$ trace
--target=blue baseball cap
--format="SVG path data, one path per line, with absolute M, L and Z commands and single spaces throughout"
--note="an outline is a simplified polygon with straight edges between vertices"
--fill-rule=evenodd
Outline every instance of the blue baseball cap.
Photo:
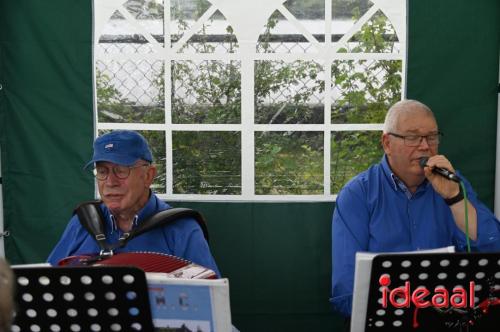
M 135 131 L 127 130 L 116 130 L 98 137 L 94 142 L 93 147 L 94 151 L 92 159 L 85 165 L 84 170 L 96 162 L 104 161 L 126 166 L 132 166 L 139 160 L 144 160 L 149 162 L 153 161 L 152 155 L 148 143 L 144 137 Z

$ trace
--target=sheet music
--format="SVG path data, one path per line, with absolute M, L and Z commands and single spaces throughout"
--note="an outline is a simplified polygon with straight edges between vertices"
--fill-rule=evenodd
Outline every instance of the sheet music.
M 453 246 L 439 248 L 426 250 L 405 252 L 374 253 L 368 252 L 356 252 L 355 274 L 353 292 L 353 301 L 351 323 L 351 332 L 362 332 L 364 331 L 368 301 L 369 288 L 370 284 L 372 262 L 375 256 L 383 254 L 413 254 L 436 253 L 455 253 L 455 247 Z
M 169 328 L 186 328 L 193 331 L 214 332 L 232 332 L 229 296 L 229 284 L 228 279 L 191 279 L 169 278 L 167 274 L 157 273 L 147 273 L 147 277 L 153 321 L 154 326 L 158 330 Z
M 53 266 L 49 263 L 45 262 L 41 263 L 23 264 L 11 265 L 11 268 L 15 269 L 16 268 L 30 268 L 45 267 L 49 267 Z

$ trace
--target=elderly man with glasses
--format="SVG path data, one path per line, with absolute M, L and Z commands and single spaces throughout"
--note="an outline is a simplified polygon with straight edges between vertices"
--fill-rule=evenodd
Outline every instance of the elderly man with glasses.
M 100 209 L 104 218 L 104 226 L 106 239 L 111 243 L 116 243 L 124 234 L 129 232 L 147 218 L 170 207 L 153 193 L 150 188 L 156 173 L 151 152 L 147 142 L 143 136 L 133 131 L 119 130 L 102 135 L 95 140 L 93 157 L 84 168 L 94 167 L 94 174 L 96 178 L 101 199 Z M 220 276 L 218 269 L 202 230 L 197 222 L 191 218 L 176 221 L 163 227 L 153 229 L 129 241 L 125 247 L 114 249 L 116 253 L 123 252 L 144 251 L 164 253 L 180 257 L 211 269 Z M 100 249 L 97 242 L 80 223 L 78 215 L 74 214 L 60 240 L 48 258 L 48 262 L 55 265 L 63 258 L 74 255 L 98 253 Z
M 381 141 L 385 154 L 380 162 L 353 178 L 340 192 L 337 198 L 332 224 L 332 295 L 331 302 L 335 310 L 347 317 L 351 317 L 355 256 L 356 252 L 392 252 L 411 251 L 443 247 L 454 245 L 458 251 L 465 251 L 468 245 L 476 251 L 500 251 L 500 223 L 491 212 L 478 199 L 469 182 L 462 178 L 466 191 L 468 202 L 464 201 L 464 193 L 459 183 L 447 179 L 434 171 L 437 168 L 455 173 L 453 166 L 445 156 L 437 154 L 441 134 L 432 111 L 426 105 L 414 100 L 405 100 L 397 103 L 390 108 L 386 116 Z M 465 211 L 468 217 L 466 222 Z

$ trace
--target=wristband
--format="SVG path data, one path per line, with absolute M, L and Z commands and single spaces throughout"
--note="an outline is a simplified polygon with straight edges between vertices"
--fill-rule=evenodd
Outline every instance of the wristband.
M 459 185 L 459 193 L 455 196 L 451 198 L 445 199 L 444 200 L 447 205 L 450 206 L 463 200 L 464 198 L 464 197 L 461 185 L 460 187 Z

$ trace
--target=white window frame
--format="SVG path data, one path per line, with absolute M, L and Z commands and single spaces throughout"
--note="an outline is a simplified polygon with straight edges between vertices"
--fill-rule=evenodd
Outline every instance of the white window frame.
M 331 42 L 331 25 L 326 23 L 332 21 L 332 0 L 325 1 L 325 43 L 319 43 L 284 6 L 282 0 L 208 0 L 212 5 L 171 49 L 170 44 L 169 22 L 170 18 L 170 0 L 164 0 L 164 16 L 165 48 L 137 23 L 133 16 L 122 6 L 127 0 L 94 0 L 94 51 L 93 56 L 94 72 L 97 61 L 139 59 L 165 61 L 165 123 L 159 124 L 129 123 L 104 123 L 98 121 L 97 110 L 97 102 L 94 97 L 94 138 L 100 130 L 130 129 L 134 130 L 165 131 L 166 155 L 166 193 L 158 195 L 163 199 L 186 201 L 318 201 L 334 201 L 337 195 L 331 193 L 330 169 L 331 131 L 382 131 L 383 124 L 331 124 L 331 75 L 325 74 L 324 110 L 324 124 L 254 124 L 254 68 L 256 60 L 286 61 L 313 60 L 323 65 L 325 73 L 330 73 L 333 60 L 402 60 L 401 98 L 406 88 L 406 66 L 407 38 L 406 1 L 382 0 L 371 0 L 373 5 L 349 30 L 337 43 Z M 170 106 L 171 72 L 169 62 L 178 60 L 238 60 L 241 64 L 241 124 L 173 124 Z M 255 156 L 254 135 L 255 131 L 318 131 L 323 132 L 324 143 L 323 194 L 313 195 L 255 195 Z M 173 194 L 172 131 L 237 131 L 241 133 L 241 181 L 242 189 L 240 195 Z M 313 53 L 288 54 L 276 53 L 256 53 L 257 39 L 268 18 L 277 8 L 305 37 L 317 50 Z M 337 53 L 340 44 L 349 40 L 379 9 L 386 15 L 396 31 L 400 48 L 399 53 Z M 131 24 L 141 31 L 154 50 L 153 54 L 117 54 L 109 55 L 96 53 L 100 32 L 110 17 L 116 10 L 120 11 Z M 217 53 L 201 54 L 177 53 L 177 51 L 201 26 L 218 8 L 233 28 L 238 39 L 239 49 L 234 53 Z

